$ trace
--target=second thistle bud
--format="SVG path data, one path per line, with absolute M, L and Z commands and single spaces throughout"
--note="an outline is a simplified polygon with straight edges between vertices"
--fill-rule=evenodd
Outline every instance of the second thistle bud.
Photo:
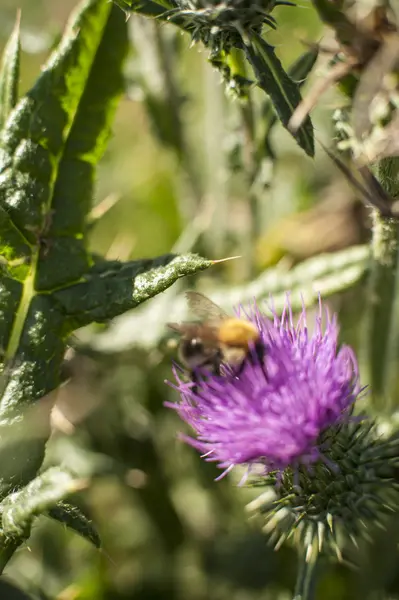
M 399 445 L 397 440 L 378 438 L 376 425 L 368 421 L 347 423 L 326 433 L 322 442 L 325 447 L 323 460 L 316 463 L 309 468 L 302 466 L 296 469 L 288 468 L 282 473 L 271 473 L 267 476 L 259 478 L 254 484 L 265 488 L 265 492 L 247 507 L 251 513 L 260 513 L 265 519 L 264 529 L 270 536 L 270 540 L 277 548 L 288 539 L 292 539 L 305 553 L 308 561 L 322 550 L 333 551 L 341 561 L 343 549 L 349 540 L 356 545 L 359 538 L 369 536 L 368 530 L 373 526 L 383 527 L 385 515 L 397 510 L 399 501 L 399 486 L 394 481 L 393 476 L 399 457 Z
M 228 0 L 224 2 L 205 2 L 201 0 L 176 0 L 176 8 L 170 12 L 170 20 L 177 19 L 184 22 L 185 28 L 190 31 L 194 42 L 200 41 L 211 50 L 211 54 L 217 54 L 221 52 L 229 52 L 232 47 L 240 45 L 243 33 L 254 31 L 260 33 L 264 23 L 275 29 L 276 22 L 271 13 L 275 6 L 281 4 L 290 4 L 292 3 L 273 0 L 257 0 L 253 2 L 246 0 Z

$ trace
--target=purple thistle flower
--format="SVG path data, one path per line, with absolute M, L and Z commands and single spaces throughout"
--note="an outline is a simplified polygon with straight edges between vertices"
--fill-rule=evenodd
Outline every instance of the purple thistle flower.
M 289 466 L 294 467 L 300 463 L 308 465 L 323 457 L 323 448 L 320 442 L 321 436 L 328 428 L 341 424 L 350 418 L 354 402 L 361 391 L 356 358 L 351 349 L 345 345 L 338 349 L 338 327 L 335 315 L 332 319 L 326 310 L 326 323 L 323 328 L 321 303 L 313 334 L 308 332 L 304 307 L 295 327 L 288 297 L 285 309 L 280 319 L 273 311 L 273 320 L 268 319 L 255 304 L 250 315 L 240 308 L 237 315 L 254 323 L 260 332 L 263 355 L 253 349 L 246 358 L 239 372 L 228 371 L 222 375 L 207 374 L 199 383 L 185 382 L 179 376 L 178 369 L 173 369 L 177 384 L 171 384 L 182 395 L 179 403 L 166 403 L 170 407 L 176 409 L 181 418 L 195 430 L 196 438 L 184 436 L 184 440 L 201 452 L 208 461 L 216 461 L 225 474 L 236 465 L 247 465 L 249 470 L 255 465 L 262 465 L 266 471 L 281 471 Z

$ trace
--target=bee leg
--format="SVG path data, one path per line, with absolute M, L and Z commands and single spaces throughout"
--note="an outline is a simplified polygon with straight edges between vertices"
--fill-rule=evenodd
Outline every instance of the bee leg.
M 214 375 L 220 376 L 222 374 L 221 372 L 222 358 L 221 356 L 216 360 L 215 360 L 212 366 L 212 371 Z
M 245 366 L 245 362 L 248 360 L 253 366 L 259 365 L 261 368 L 264 375 L 267 381 L 267 370 L 266 366 L 264 362 L 265 354 L 265 350 L 264 345 L 260 342 L 256 342 L 253 351 L 248 353 L 247 357 L 241 364 L 238 368 L 235 375 L 238 376 L 242 373 Z
M 258 361 L 258 363 L 261 368 L 266 380 L 268 379 L 267 368 L 266 363 L 265 365 L 265 360 L 266 351 L 264 346 L 261 342 L 257 342 L 255 346 L 255 350 Z
M 190 371 L 189 376 L 190 374 L 190 380 L 195 384 L 191 387 L 191 391 L 193 394 L 197 394 L 198 390 L 198 386 L 199 380 L 198 376 L 195 371 Z
M 210 375 L 221 375 L 221 357 L 217 356 L 219 357 L 213 359 L 209 364 L 205 363 L 200 367 L 202 368 L 209 369 Z M 198 391 L 198 385 L 200 382 L 200 377 L 197 372 L 193 370 L 194 371 L 189 371 L 189 375 L 190 379 L 194 384 L 191 389 L 191 390 L 195 395 Z

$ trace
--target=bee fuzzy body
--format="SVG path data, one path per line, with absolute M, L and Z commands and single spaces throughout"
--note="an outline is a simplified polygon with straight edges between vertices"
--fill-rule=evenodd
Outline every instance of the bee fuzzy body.
M 233 369 L 239 374 L 243 366 L 245 358 L 250 355 L 251 348 L 255 348 L 257 354 L 262 351 L 259 331 L 251 322 L 230 316 L 205 296 L 196 292 L 187 292 L 186 296 L 190 307 L 201 319 L 201 321 L 190 323 L 171 323 L 167 325 L 180 335 L 179 350 L 179 358 L 190 374 L 191 378 L 195 380 L 195 373 L 198 369 L 207 370 L 214 374 L 221 374 L 223 366 Z

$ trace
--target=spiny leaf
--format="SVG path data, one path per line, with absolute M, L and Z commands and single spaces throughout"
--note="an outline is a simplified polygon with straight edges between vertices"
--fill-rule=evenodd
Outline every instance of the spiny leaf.
M 317 59 L 318 55 L 318 48 L 314 48 L 302 54 L 288 69 L 288 74 L 291 79 L 298 84 L 299 89 L 303 86 Z M 267 99 L 264 104 L 262 109 L 264 128 L 265 128 L 262 141 L 262 145 L 266 146 L 269 155 L 275 156 L 270 143 L 270 135 L 277 120 L 276 113 L 274 109 L 271 100 Z
M 2 129 L 11 111 L 14 107 L 18 98 L 19 70 L 20 70 L 20 13 L 18 11 L 14 28 L 4 49 L 0 73 L 0 129 Z
M 251 36 L 244 43 L 244 49 L 247 57 L 254 70 L 258 80 L 258 84 L 270 97 L 277 114 L 286 129 L 291 117 L 295 109 L 302 100 L 299 90 L 298 84 L 292 80 L 283 68 L 272 47 L 259 35 L 251 31 Z M 294 135 L 295 139 L 301 148 L 310 156 L 314 157 L 314 140 L 313 127 L 309 116 L 300 128 Z
M 315 64 L 319 54 L 317 46 L 316 46 L 305 52 L 296 60 L 292 64 L 288 70 L 289 76 L 300 86 L 304 83 L 307 77 L 311 71 Z
M 173 255 L 128 264 L 100 262 L 91 267 L 93 260 L 86 252 L 85 224 L 93 191 L 94 168 L 103 152 L 116 100 L 122 88 L 121 67 L 128 46 L 126 22 L 118 9 L 100 0 L 88 0 L 76 12 L 67 29 L 66 34 L 32 90 L 18 104 L 3 133 L 0 157 L 5 175 L 0 182 L 0 205 L 4 213 L 3 230 L 7 235 L 4 274 L 4 323 L 0 323 L 5 359 L 12 367 L 0 404 L 0 412 L 4 422 L 13 418 L 22 405 L 43 397 L 59 385 L 66 338 L 76 326 L 96 320 L 105 321 L 164 290 L 178 278 L 210 266 L 212 262 L 198 257 Z
M 50 290 L 79 279 L 88 268 L 91 261 L 87 254 L 85 236 L 87 215 L 90 211 L 94 188 L 96 165 L 104 153 L 110 133 L 111 124 L 124 83 L 121 68 L 128 49 L 127 29 L 120 11 L 114 8 L 109 15 L 87 79 L 81 79 L 81 94 L 77 111 L 67 137 L 58 168 L 51 204 L 52 213 L 45 235 L 45 250 L 39 263 L 36 281 L 36 290 Z
M 62 41 L 45 66 L 41 75 L 32 89 L 20 101 L 15 108 L 1 136 L 0 168 L 2 175 L 0 186 L 0 200 L 2 207 L 6 209 L 15 224 L 30 242 L 37 247 L 37 238 L 47 230 L 51 216 L 54 185 L 66 140 L 71 129 L 109 14 L 111 5 L 97 0 L 90 0 L 84 4 L 84 8 L 72 17 Z
M 75 328 L 94 321 L 99 322 L 104 322 L 138 305 L 166 289 L 181 277 L 194 274 L 199 271 L 210 267 L 213 262 L 194 254 L 180 255 L 168 254 L 154 259 L 139 260 L 126 263 L 120 263 L 116 261 L 102 261 L 95 265 L 82 283 L 57 291 L 54 295 Z
M 0 505 L 0 510 L 2 517 L 2 531 L 5 536 L 18 539 L 25 538 L 29 533 L 31 523 L 34 517 L 47 511 L 64 498 L 74 492 L 83 488 L 87 483 L 81 480 L 76 479 L 69 473 L 55 467 L 53 467 L 44 472 L 31 481 L 29 484 L 19 491 L 9 495 Z
M 6 347 L 11 335 L 13 326 L 13 322 L 9 315 L 16 315 L 22 294 L 22 286 L 19 282 L 5 274 L 4 269 L 4 264 L 1 264 L 0 287 L 0 356 L 3 358 Z
M 1 408 L 8 411 L 23 399 L 41 398 L 57 385 L 59 369 L 65 349 L 66 328 L 63 321 L 63 312 L 49 293 L 41 295 L 38 291 L 77 282 L 89 268 L 91 259 L 86 250 L 85 221 L 91 202 L 95 166 L 102 154 L 109 132 L 110 122 L 123 84 L 121 68 L 128 46 L 126 23 L 118 9 L 101 0 L 86 0 L 71 18 L 63 38 L 51 57 L 33 88 L 17 104 L 0 137 L 0 167 L 2 174 L 0 185 L 0 231 L 3 275 L 0 288 L 3 292 L 0 302 L 7 309 L 0 312 L 0 343 L 7 361 L 13 364 L 12 375 L 2 397 Z
M 83 514 L 79 508 L 70 504 L 62 502 L 60 502 L 48 511 L 48 515 L 53 519 L 63 524 L 70 529 L 74 531 L 87 540 L 97 548 L 101 548 L 101 540 L 96 530 L 89 519 Z
M 231 313 L 236 305 L 253 303 L 254 297 L 266 311 L 268 305 L 261 300 L 268 300 L 271 293 L 276 312 L 281 313 L 286 301 L 286 292 L 290 290 L 290 300 L 293 310 L 300 310 L 303 301 L 307 307 L 317 302 L 319 291 L 324 298 L 354 286 L 365 274 L 369 266 L 370 250 L 367 245 L 359 245 L 334 253 L 327 253 L 308 259 L 289 271 L 283 271 L 279 268 L 268 269 L 256 279 L 248 284 L 231 288 L 200 289 L 227 312 Z M 118 319 L 103 333 L 96 333 L 90 338 L 85 338 L 85 343 L 98 352 L 112 353 L 123 352 L 134 347 L 153 348 L 166 336 L 166 323 L 172 321 L 182 321 L 191 319 L 184 294 L 177 296 L 166 294 L 155 299 L 151 305 L 145 306 L 129 315 L 125 315 Z M 144 322 L 154 322 L 152 328 L 143 328 Z
M 38 466 L 37 464 L 39 457 L 44 458 L 44 442 L 51 434 L 50 416 L 56 397 L 55 393 L 50 393 L 35 404 L 29 405 L 20 410 L 17 416 L 13 419 L 9 418 L 0 421 L 0 502 L 11 492 L 14 492 L 36 476 Z M 10 366 L 4 370 L 0 379 L 1 384 L 8 383 L 8 376 L 14 372 Z
M 14 107 L 0 135 L 0 168 L 2 175 L 0 183 L 0 347 L 3 365 L 0 408 L 3 443 L 5 431 L 14 431 L 14 423 L 19 423 L 17 434 L 29 420 L 29 410 L 26 414 L 24 408 L 38 398 L 42 407 L 44 399 L 60 384 L 60 369 L 65 351 L 66 337 L 70 331 L 65 322 L 64 313 L 48 289 L 43 294 L 38 290 L 50 284 L 75 283 L 89 268 L 91 259 L 86 250 L 85 219 L 92 193 L 93 168 L 102 153 L 116 99 L 122 90 L 121 63 L 128 48 L 126 22 L 118 9 L 101 0 L 86 0 L 74 14 L 60 43 L 33 88 Z M 27 484 L 37 473 L 42 463 L 48 431 L 39 436 L 7 440 L 0 468 L 0 497 Z M 6 546 L 12 554 L 15 544 L 8 547 L 3 538 L 0 549 Z M 104 68 L 110 73 L 103 78 Z M 88 85 L 93 86 L 93 92 L 87 90 Z M 110 43 L 109 54 L 104 48 Z M 48 423 L 48 414 L 42 421 Z

